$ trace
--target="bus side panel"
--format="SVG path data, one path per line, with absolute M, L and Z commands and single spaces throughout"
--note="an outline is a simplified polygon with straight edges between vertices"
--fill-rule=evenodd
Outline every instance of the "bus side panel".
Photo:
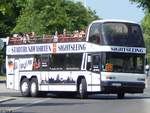
M 6 72 L 7 80 L 6 82 L 7 88 L 12 89 L 14 89 L 14 75 L 15 77 L 14 72 L 14 65 L 15 59 L 13 58 L 8 58 L 8 56 L 6 56 L 6 70 L 7 68 Z
M 40 89 L 42 91 L 47 91 L 45 90 L 50 91 L 76 91 L 76 87 L 74 79 L 72 77 L 72 72 L 70 71 L 53 71 L 49 72 L 41 72 L 41 76 Z
M 101 90 L 100 87 L 101 89 L 100 84 L 100 74 L 96 73 L 94 73 L 87 71 L 73 71 L 72 74 L 72 76 L 75 80 L 77 82 L 78 77 L 81 76 L 85 77 L 87 85 L 87 91 L 90 92 L 99 92 Z
M 92 78 L 91 82 L 92 92 L 97 92 L 101 91 L 101 85 L 100 87 L 101 83 L 101 80 L 100 73 L 92 73 Z
M 7 75 L 7 78 L 6 85 L 8 89 L 14 89 L 14 75 Z
M 87 71 L 72 71 L 72 77 L 76 82 L 76 91 L 77 89 L 77 81 L 79 77 L 84 77 L 86 81 L 87 85 L 87 90 L 88 92 L 91 91 L 91 86 L 88 84 L 91 84 L 91 78 L 92 80 L 91 73 Z
M 49 72 L 41 72 L 40 75 L 40 77 L 38 77 L 39 86 L 39 90 L 42 91 L 48 91 L 49 89 L 48 82 L 48 78 Z M 41 85 L 42 84 L 44 85 Z
M 19 72 L 19 59 L 12 58 L 8 58 L 7 56 L 6 61 L 6 66 L 7 72 L 6 70 L 7 80 L 7 88 L 18 90 L 20 89 L 19 84 L 19 75 L 20 77 Z
M 13 64 L 15 64 L 14 69 L 14 74 L 15 72 L 14 78 L 14 82 L 15 80 L 14 84 L 14 88 L 15 90 L 19 90 L 20 88 L 19 75 L 20 77 L 19 72 L 19 59 L 15 59 L 15 63 Z

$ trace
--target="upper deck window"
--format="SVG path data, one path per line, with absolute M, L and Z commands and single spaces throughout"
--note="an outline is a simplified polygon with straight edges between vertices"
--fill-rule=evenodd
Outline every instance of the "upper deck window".
M 112 37 L 113 39 L 113 37 L 116 38 L 113 36 L 119 36 L 120 34 L 120 38 L 127 38 L 128 34 L 128 29 L 126 25 L 122 23 L 116 23 L 118 24 L 114 23 L 105 23 L 103 27 L 104 29 L 105 34 L 108 36 Z
M 101 30 L 100 26 L 101 25 L 96 23 L 92 25 L 90 29 L 89 36 L 89 42 L 97 44 L 101 44 L 101 33 L 100 28 Z
M 132 46 L 139 47 L 144 47 L 144 42 L 142 34 L 142 32 L 139 25 L 135 24 L 127 23 L 111 22 L 107 22 L 109 23 L 103 23 L 102 28 L 103 40 L 103 44 L 106 45 L 123 46 L 130 46 L 134 47 Z

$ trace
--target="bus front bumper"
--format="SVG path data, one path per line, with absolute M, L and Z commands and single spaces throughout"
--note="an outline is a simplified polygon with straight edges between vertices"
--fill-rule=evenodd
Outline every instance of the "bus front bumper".
M 145 84 L 146 83 L 140 82 L 122 82 L 108 81 L 104 81 L 106 82 L 102 82 L 101 85 L 101 90 L 106 93 L 110 93 L 115 94 L 119 92 L 130 93 L 143 93 L 144 92 Z

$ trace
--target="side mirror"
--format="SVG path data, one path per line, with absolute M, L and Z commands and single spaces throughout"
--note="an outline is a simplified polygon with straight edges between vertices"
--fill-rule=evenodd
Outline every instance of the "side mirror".
M 150 68 L 148 64 L 145 66 L 145 69 L 147 77 L 149 76 L 149 70 Z
M 146 71 L 149 71 L 150 68 L 149 65 L 146 65 L 145 68 Z

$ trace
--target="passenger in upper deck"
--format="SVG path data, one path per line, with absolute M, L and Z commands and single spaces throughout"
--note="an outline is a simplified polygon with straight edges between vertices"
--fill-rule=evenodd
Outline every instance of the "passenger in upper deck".
M 67 36 L 67 32 L 65 28 L 64 28 L 63 32 L 63 36 L 66 37 Z
M 82 29 L 82 31 L 80 31 L 79 36 L 79 40 L 82 41 L 83 41 L 85 37 L 85 33 Z
M 75 30 L 73 34 L 74 41 L 78 41 L 79 35 L 79 31 L 77 30 Z
M 67 34 L 67 30 L 64 28 L 63 32 L 63 36 L 62 39 L 63 37 L 62 41 L 64 42 L 68 42 L 69 39 L 67 38 L 69 38 Z
M 30 43 L 35 43 L 36 39 L 36 35 L 35 32 L 31 32 L 29 35 L 30 41 Z
M 58 31 L 56 31 L 54 37 L 53 38 L 53 42 L 58 42 Z

